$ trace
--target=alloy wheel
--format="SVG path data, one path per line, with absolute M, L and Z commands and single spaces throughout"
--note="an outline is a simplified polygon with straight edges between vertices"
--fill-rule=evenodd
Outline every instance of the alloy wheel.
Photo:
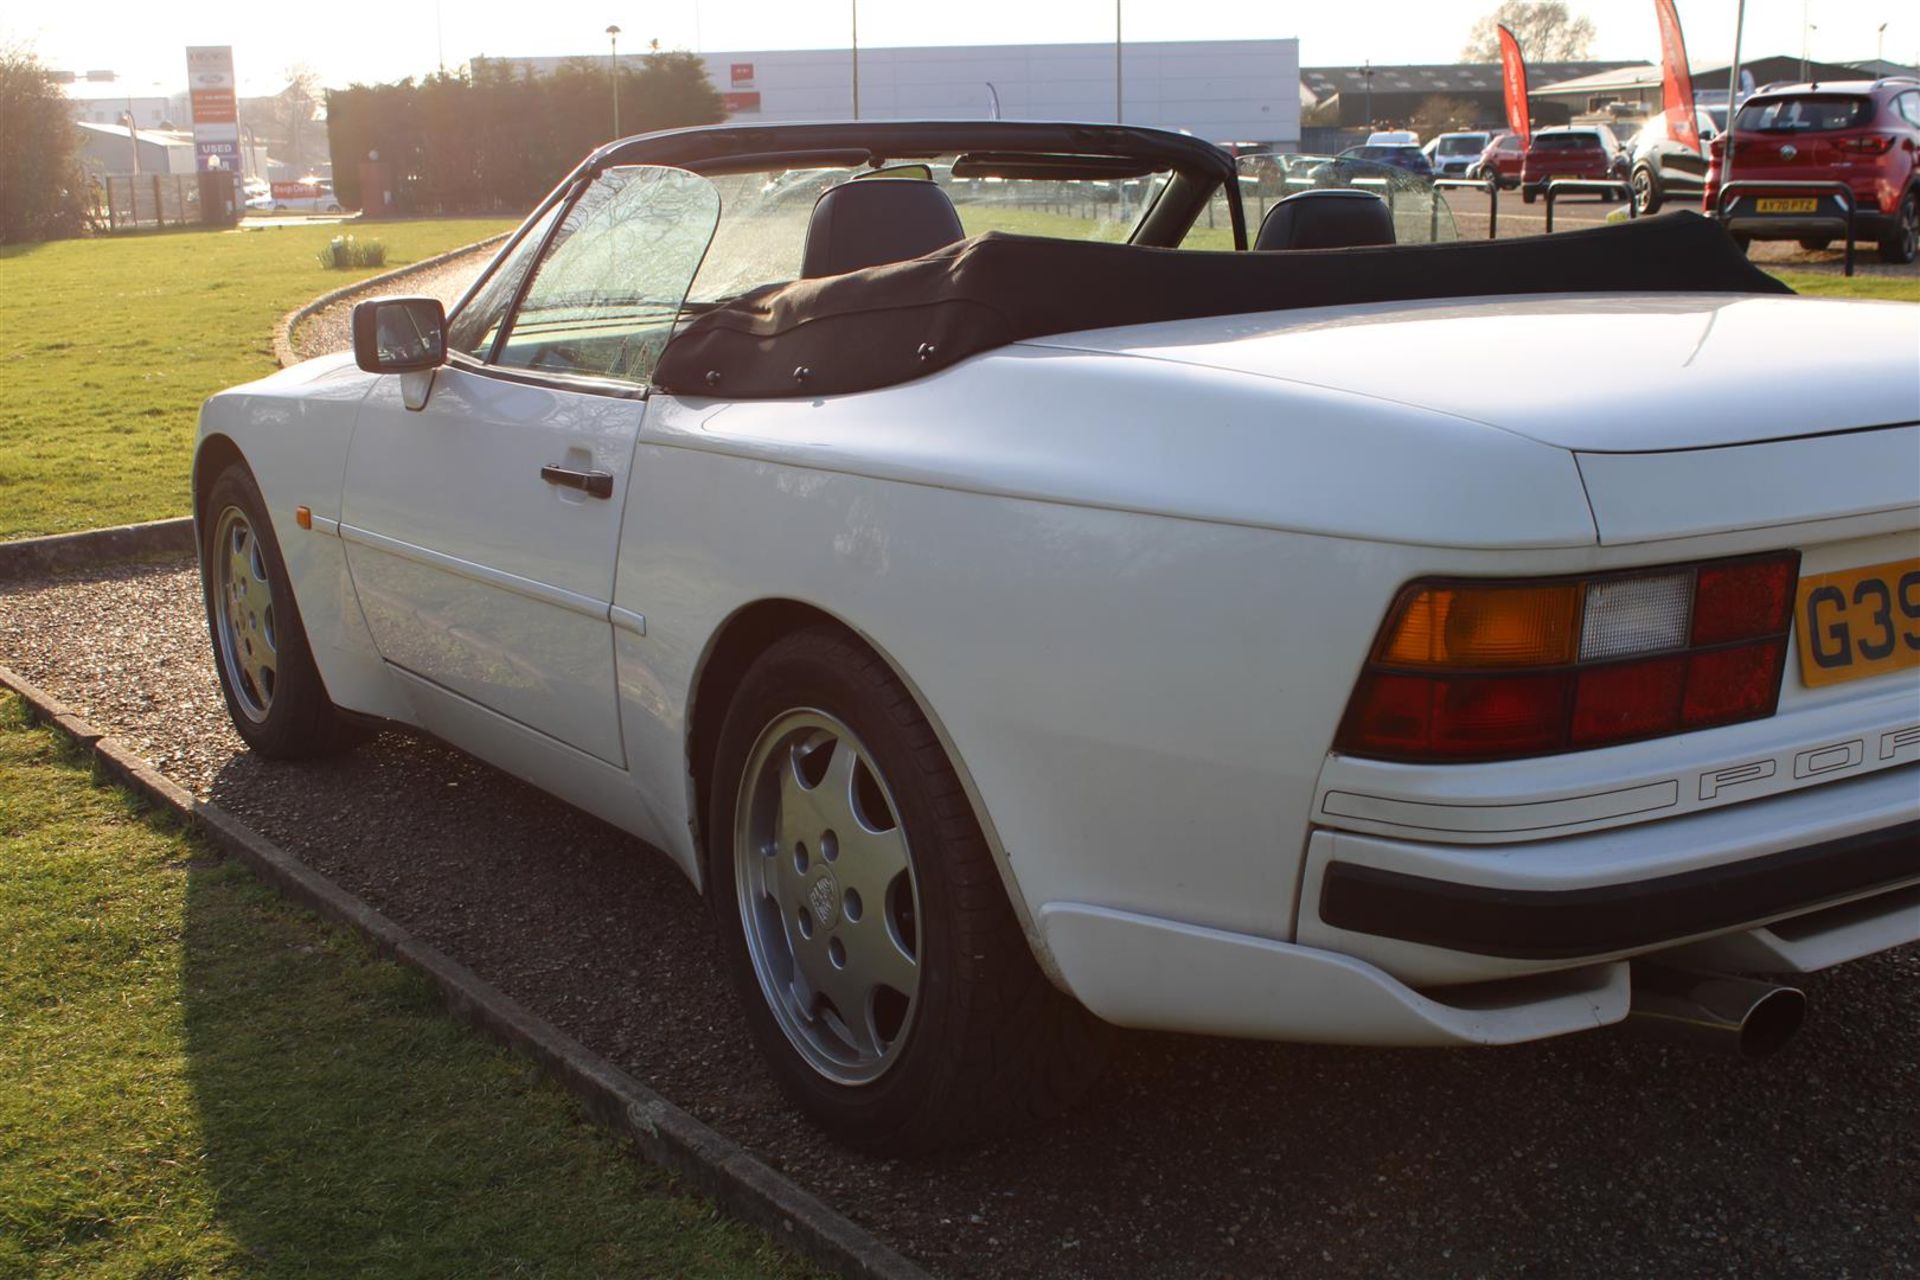
M 845 723 L 818 709 L 798 709 L 779 716 L 762 732 L 748 758 L 735 808 L 734 865 L 737 902 L 749 956 L 763 995 L 787 1039 L 816 1072 L 835 1083 L 854 1086 L 875 1081 L 896 1062 L 911 1026 L 921 985 L 920 908 L 909 842 L 885 779 L 870 753 Z
M 271 709 L 278 671 L 278 639 L 266 553 L 247 515 L 237 507 L 228 507 L 220 514 L 213 543 L 215 562 L 215 611 L 219 660 L 238 709 L 253 723 L 264 723 Z

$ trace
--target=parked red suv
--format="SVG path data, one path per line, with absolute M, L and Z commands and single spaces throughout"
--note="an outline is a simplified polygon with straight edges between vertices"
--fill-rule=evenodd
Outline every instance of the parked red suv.
M 1617 138 L 1606 124 L 1544 129 L 1534 133 L 1523 162 L 1520 183 L 1523 202 L 1532 203 L 1550 182 L 1559 178 L 1595 181 L 1618 179 L 1621 183 L 1619 194 L 1625 194 L 1627 175 L 1627 156 Z
M 1920 238 L 1920 80 L 1902 77 L 1872 81 L 1771 85 L 1745 100 L 1728 133 L 1711 143 L 1704 208 L 1715 213 L 1728 138 L 1733 146 L 1733 181 L 1824 181 L 1845 183 L 1855 198 L 1855 234 L 1859 241 L 1877 241 L 1882 259 L 1894 263 L 1913 263 Z M 1726 213 L 1725 228 L 1741 245 L 1753 240 L 1796 240 L 1809 249 L 1824 248 L 1845 233 L 1845 210 L 1836 196 L 1792 190 L 1739 192 L 1737 185 Z
M 1525 147 L 1519 135 L 1509 131 L 1497 134 L 1482 152 L 1476 164 L 1469 167 L 1466 176 L 1471 179 L 1483 180 L 1493 176 L 1504 190 L 1519 186 Z

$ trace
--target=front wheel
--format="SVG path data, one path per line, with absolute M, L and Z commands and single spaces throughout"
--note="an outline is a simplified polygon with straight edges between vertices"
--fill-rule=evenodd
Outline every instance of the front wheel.
M 1920 252 L 1920 191 L 1910 190 L 1901 204 L 1893 233 L 1879 241 L 1879 253 L 1884 262 L 1896 264 L 1913 263 Z
M 244 466 L 235 463 L 217 476 L 202 512 L 201 567 L 204 599 L 218 676 L 234 728 L 253 751 L 270 758 L 295 759 L 331 754 L 354 745 L 364 732 L 342 716 L 329 699 L 309 647 L 287 570 L 256 482 Z
M 912 697 L 887 665 L 843 631 L 817 627 L 786 638 L 763 655 L 742 679 L 721 733 L 709 802 L 709 893 L 731 970 L 754 1035 L 783 1091 L 835 1140 L 870 1151 L 908 1152 L 976 1141 L 1062 1111 L 1093 1076 L 1104 1056 L 1107 1028 L 1042 976 L 1004 893 L 996 866 L 954 769 Z

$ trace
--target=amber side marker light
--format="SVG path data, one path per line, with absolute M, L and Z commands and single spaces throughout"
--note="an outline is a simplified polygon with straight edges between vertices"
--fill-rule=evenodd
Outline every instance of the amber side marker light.
M 1797 551 L 1640 571 L 1520 582 L 1430 580 L 1412 583 L 1396 598 L 1351 700 L 1334 747 L 1350 754 L 1407 762 L 1498 760 L 1609 745 L 1770 716 L 1777 706 L 1798 566 Z
M 306 506 L 297 506 L 295 513 L 296 524 L 303 530 L 310 530 L 312 526 L 312 514 L 310 508 Z

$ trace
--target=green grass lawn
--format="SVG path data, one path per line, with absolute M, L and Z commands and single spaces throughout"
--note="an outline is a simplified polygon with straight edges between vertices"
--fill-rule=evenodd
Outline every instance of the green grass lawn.
M 1770 268 L 1770 272 L 1800 293 L 1808 295 L 1879 299 L 1920 302 L 1920 269 L 1900 275 L 1858 275 L 1849 278 L 1841 275 Z
M 347 232 L 385 242 L 388 270 L 511 228 L 509 219 L 456 219 L 223 231 L 191 230 L 0 247 L 0 540 L 188 514 L 191 446 L 200 403 L 216 390 L 272 372 L 271 332 L 280 316 L 324 292 L 376 272 L 321 269 L 315 254 L 333 236 Z
M 721 1216 L 596 1128 L 527 1061 L 495 1048 L 447 1017 L 425 980 L 272 893 L 239 865 L 220 860 L 143 811 L 126 791 L 91 784 L 85 758 L 55 733 L 27 727 L 20 701 L 0 693 L 0 1276 L 795 1276 L 809 1273 L 756 1232 Z

